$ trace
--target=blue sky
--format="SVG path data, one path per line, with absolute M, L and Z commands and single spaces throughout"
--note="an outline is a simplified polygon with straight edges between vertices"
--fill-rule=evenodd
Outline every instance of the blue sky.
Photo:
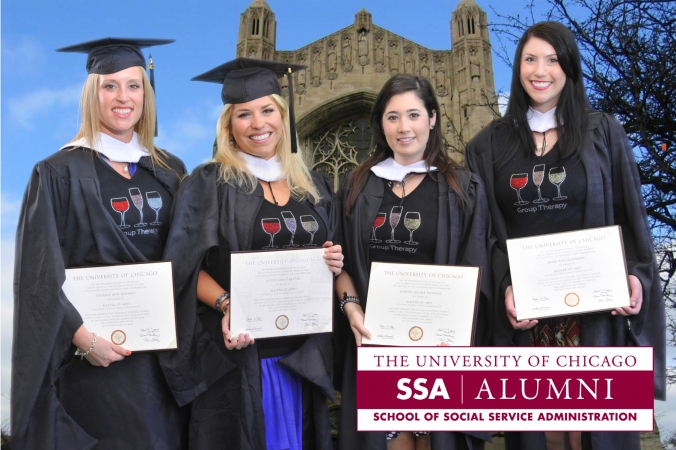
M 2 107 L 1 176 L 2 199 L 1 296 L 2 330 L 1 358 L 2 368 L 0 417 L 4 422 L 9 416 L 9 402 L 12 308 L 12 269 L 14 254 L 14 235 L 23 191 L 34 164 L 57 150 L 76 134 L 79 122 L 78 109 L 79 93 L 86 77 L 84 54 L 54 53 L 56 48 L 103 37 L 148 37 L 177 39 L 176 43 L 151 49 L 156 66 L 157 100 L 160 134 L 155 143 L 182 158 L 190 170 L 210 157 L 216 122 L 221 108 L 220 89 L 214 84 L 188 81 L 193 77 L 234 57 L 240 14 L 251 4 L 250 0 L 205 0 L 198 2 L 171 0 L 147 0 L 136 2 L 17 0 L 4 0 L 2 4 Z M 329 1 L 313 0 L 267 0 L 277 20 L 277 50 L 294 50 L 353 23 L 355 14 L 364 7 L 372 14 L 374 23 L 428 48 L 443 50 L 451 47 L 449 22 L 458 1 L 350 0 Z M 494 10 L 501 14 L 523 14 L 529 1 L 476 0 L 488 14 L 489 22 L 497 20 Z M 494 55 L 495 89 L 506 92 L 509 88 L 511 70 Z M 673 413 L 658 419 L 662 426 L 676 431 L 676 420 Z M 662 403 L 659 409 L 666 412 L 666 405 Z M 494 46 L 498 40 L 492 36 Z

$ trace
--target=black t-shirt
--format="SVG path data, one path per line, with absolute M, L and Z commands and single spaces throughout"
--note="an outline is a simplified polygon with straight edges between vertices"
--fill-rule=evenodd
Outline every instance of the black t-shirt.
M 561 160 L 557 144 L 550 152 L 542 157 L 531 155 L 526 157 L 521 153 L 514 154 L 514 158 L 495 170 L 496 200 L 504 217 L 509 238 L 516 238 L 582 229 L 587 186 L 585 170 L 578 155 L 574 154 Z
M 321 218 L 307 201 L 300 202 L 291 199 L 283 207 L 264 200 L 254 222 L 254 229 L 251 250 L 275 250 L 322 247 L 327 238 L 327 231 Z
M 251 250 L 293 250 L 297 249 L 322 247 L 327 238 L 327 231 L 324 223 L 308 201 L 299 202 L 291 198 L 283 207 L 264 200 L 262 205 L 254 221 L 254 229 Z M 286 355 L 300 348 L 307 338 L 306 336 L 293 336 L 270 339 L 257 340 L 261 358 L 268 358 Z
M 438 221 L 438 187 L 436 183 L 430 176 L 426 175 L 420 185 L 402 199 L 392 193 L 391 182 L 384 180 L 385 186 L 385 192 L 378 212 L 372 220 L 372 230 L 369 242 L 369 256 L 371 261 L 428 264 L 434 262 Z
M 172 201 L 172 197 L 168 192 L 155 178 L 151 172 L 139 166 L 131 179 L 124 178 L 99 157 L 95 159 L 95 167 L 99 181 L 103 204 L 117 225 L 143 255 L 150 261 L 161 261 L 170 223 L 170 212 Z

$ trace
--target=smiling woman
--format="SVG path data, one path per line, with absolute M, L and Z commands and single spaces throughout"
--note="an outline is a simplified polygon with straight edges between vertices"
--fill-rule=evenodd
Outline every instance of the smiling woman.
M 347 176 L 342 190 L 343 205 L 342 226 L 347 268 L 336 280 L 336 290 L 354 338 L 342 343 L 346 347 L 342 392 L 341 419 L 339 425 L 339 449 L 344 450 L 374 450 L 387 448 L 391 450 L 451 449 L 460 448 L 474 450 L 483 449 L 485 441 L 490 441 L 490 432 L 358 432 L 356 415 L 356 347 L 361 345 L 363 336 L 370 337 L 370 331 L 364 327 L 364 317 L 367 310 L 371 263 L 375 261 L 402 263 L 481 266 L 487 271 L 491 244 L 488 239 L 489 217 L 482 183 L 477 176 L 461 168 L 446 153 L 440 128 L 436 122 L 440 106 L 430 81 L 422 76 L 398 73 L 387 81 L 376 98 L 370 120 L 374 144 L 373 155 Z M 491 341 L 491 287 L 489 277 L 482 277 L 474 343 L 487 346 Z M 381 230 L 386 221 L 390 225 Z
M 556 106 L 562 91 L 566 83 L 566 75 L 559 63 L 554 47 L 545 40 L 534 37 L 525 42 L 520 64 L 520 79 L 522 87 L 530 98 L 532 108 L 544 114 Z
M 231 333 L 230 326 L 230 302 L 247 302 L 242 298 L 230 298 L 231 278 L 231 251 L 295 249 L 301 247 L 324 247 L 324 261 L 330 270 L 338 275 L 343 265 L 340 245 L 333 245 L 338 219 L 338 207 L 327 176 L 307 170 L 301 152 L 294 153 L 295 134 L 292 130 L 292 99 L 287 103 L 281 96 L 279 77 L 287 73 L 291 84 L 292 71 L 302 70 L 304 66 L 272 61 L 238 58 L 192 79 L 221 84 L 224 105 L 217 126 L 217 150 L 213 160 L 197 168 L 184 183 L 177 197 L 165 258 L 181 262 L 175 265 L 175 286 L 179 324 L 179 353 L 162 355 L 186 381 L 181 385 L 185 402 L 192 402 L 190 446 L 196 449 L 222 449 L 227 442 L 239 448 L 262 450 L 275 448 L 325 450 L 332 449 L 327 397 L 333 399 L 331 341 L 329 334 L 287 336 L 257 341 L 248 333 Z M 275 300 L 275 307 L 282 308 L 285 300 Z M 283 285 L 290 281 L 271 279 Z
M 127 144 L 133 136 L 134 128 L 140 119 L 143 112 L 144 90 L 144 79 L 145 71 L 140 67 L 131 67 L 112 74 L 103 74 L 98 76 L 98 109 L 100 120 L 101 131 Z
M 145 74 L 145 59 L 139 47 L 166 44 L 172 40 L 116 39 L 108 38 L 61 49 L 87 53 L 88 78 L 81 95 L 82 121 L 77 137 L 56 153 L 37 163 L 27 187 L 17 231 L 14 293 L 15 297 L 12 363 L 11 428 L 13 445 L 17 448 L 148 448 L 185 449 L 187 444 L 187 409 L 180 407 L 172 395 L 155 352 L 134 353 L 112 342 L 114 337 L 97 334 L 91 323 L 86 323 L 61 289 L 67 268 L 146 262 L 161 259 L 169 226 L 169 209 L 185 168 L 180 160 L 154 146 L 155 112 L 153 91 Z M 136 209 L 132 232 L 124 217 L 132 203 Z M 156 220 L 149 224 L 143 221 L 143 207 L 156 213 Z
M 468 166 L 485 180 L 495 237 L 499 243 L 494 249 L 492 271 L 499 307 L 496 311 L 494 336 L 495 344 L 503 346 L 649 346 L 654 348 L 654 397 L 663 400 L 666 391 L 665 308 L 634 154 L 623 128 L 613 116 L 591 110 L 585 93 L 580 55 L 573 33 L 563 24 L 555 22 L 540 22 L 527 29 L 517 45 L 509 102 L 505 116 L 484 127 L 467 145 Z M 611 311 L 518 321 L 506 247 L 507 239 L 601 227 L 621 224 L 631 294 L 628 306 Z M 573 430 L 565 436 L 560 432 L 532 433 L 506 433 L 507 449 L 555 450 L 564 448 L 564 438 L 572 449 L 589 448 L 640 449 L 639 434 L 635 432 L 581 432 Z
M 277 103 L 267 96 L 241 104 L 235 104 L 231 113 L 232 135 L 235 142 L 241 151 L 264 160 L 268 160 L 276 155 L 276 148 L 283 135 L 283 122 L 281 113 Z

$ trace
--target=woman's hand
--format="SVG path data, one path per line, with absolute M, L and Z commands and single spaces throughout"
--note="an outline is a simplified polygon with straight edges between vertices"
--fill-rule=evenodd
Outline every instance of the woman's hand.
M 505 305 L 508 318 L 513 328 L 521 330 L 526 330 L 531 328 L 535 326 L 538 322 L 537 320 L 527 320 L 517 321 L 517 312 L 515 306 L 512 286 L 511 285 L 506 288 L 505 294 Z
M 361 347 L 362 341 L 362 336 L 364 336 L 371 340 L 371 334 L 364 326 L 364 313 L 361 306 L 353 302 L 347 302 L 344 306 L 344 310 L 347 316 L 350 326 L 355 338 L 356 345 Z
M 238 335 L 233 336 L 230 331 L 229 325 L 230 307 L 228 307 L 223 317 L 221 322 L 222 326 L 222 331 L 226 348 L 229 350 L 237 349 L 238 350 L 246 347 L 255 343 L 254 339 L 247 333 L 241 333 Z
M 629 307 L 620 307 L 611 312 L 612 315 L 620 315 L 625 316 L 636 315 L 640 312 L 642 304 L 642 285 L 640 281 L 637 277 L 633 275 L 629 275 L 628 278 L 631 294 Z
M 123 360 L 125 356 L 131 355 L 131 351 L 114 344 L 98 335 L 96 342 L 91 352 L 85 357 L 92 365 L 97 366 L 108 367 L 111 363 Z M 78 348 L 81 353 L 86 353 L 90 348 L 93 341 L 93 333 L 89 332 L 83 324 L 76 332 L 72 341 L 74 345 Z
M 323 256 L 327 265 L 332 272 L 337 276 L 341 273 L 343 265 L 344 256 L 342 253 L 342 249 L 340 245 L 335 245 L 330 241 L 326 241 L 323 246 L 325 250 Z

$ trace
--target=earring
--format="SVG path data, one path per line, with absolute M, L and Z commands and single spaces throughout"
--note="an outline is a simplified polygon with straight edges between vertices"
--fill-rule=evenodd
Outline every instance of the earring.
M 430 130 L 433 130 L 434 129 L 434 125 L 431 125 L 430 128 Z

